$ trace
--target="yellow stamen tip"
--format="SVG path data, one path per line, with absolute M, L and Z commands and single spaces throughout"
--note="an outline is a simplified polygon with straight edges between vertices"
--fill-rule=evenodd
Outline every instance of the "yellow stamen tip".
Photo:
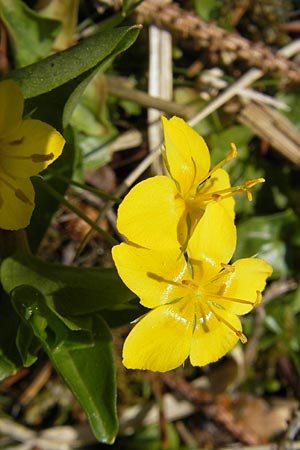
M 245 186 L 248 188 L 252 188 L 254 186 L 259 183 L 264 183 L 265 181 L 265 179 L 263 178 L 258 178 L 256 179 L 248 180 L 245 182 Z
M 249 191 L 247 190 L 245 191 L 247 196 L 248 201 L 250 201 L 251 202 L 253 198 L 252 193 Z
M 242 332 L 237 330 L 236 333 L 242 343 L 245 344 L 247 342 L 247 338 Z
M 255 307 L 261 303 L 262 299 L 262 295 L 260 291 L 256 291 L 256 295 L 257 295 L 256 299 L 254 303 L 254 307 Z
M 235 158 L 237 155 L 237 151 L 236 147 L 234 143 L 230 143 L 231 150 L 228 155 L 227 154 L 226 160 L 229 160 Z

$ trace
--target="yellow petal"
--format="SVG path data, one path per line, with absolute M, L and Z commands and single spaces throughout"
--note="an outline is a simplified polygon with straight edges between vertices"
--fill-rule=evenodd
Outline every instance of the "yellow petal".
M 171 305 L 161 306 L 150 312 L 135 325 L 125 341 L 123 349 L 123 363 L 127 368 L 136 369 L 146 369 L 154 371 L 165 372 L 173 369 L 181 365 L 188 356 L 190 349 L 192 334 L 192 326 L 193 310 L 191 306 L 185 302 L 178 302 L 177 304 Z
M 210 202 L 207 206 L 204 214 L 195 229 L 188 246 L 188 252 L 191 259 L 196 261 L 195 265 L 199 265 L 200 274 L 199 276 L 204 283 L 221 270 L 221 263 L 227 263 L 231 258 L 235 249 L 236 243 L 236 228 L 232 219 L 220 202 Z
M 155 250 L 150 250 L 123 243 L 112 248 L 112 255 L 119 274 L 124 283 L 141 299 L 141 303 L 145 306 L 151 308 L 158 306 L 183 297 L 186 295 L 187 288 L 181 282 L 184 276 L 188 276 L 185 259 L 180 253 L 179 249 L 167 249 L 162 252 Z
M 30 220 L 34 206 L 34 190 L 30 179 L 11 179 L 0 173 L 0 228 L 8 230 L 16 230 L 24 228 L 28 226 L 30 222 Z
M 128 240 L 144 247 L 155 248 L 161 249 L 170 245 L 174 245 L 177 240 L 177 226 L 178 218 L 175 206 L 175 199 L 176 191 L 174 182 L 169 177 L 163 176 L 157 176 L 148 179 L 137 184 L 126 196 L 119 207 L 118 212 L 117 225 L 119 232 L 126 236 Z
M 188 227 L 188 222 L 187 217 L 189 213 L 186 202 L 185 202 L 181 196 L 182 195 L 176 195 L 175 198 L 175 206 L 177 217 L 178 217 L 177 222 L 177 239 L 181 246 L 182 245 L 186 245 L 188 236 L 188 233 L 191 232 L 193 227 Z M 191 225 L 193 225 L 192 222 Z
M 234 271 L 229 273 L 220 279 L 220 283 L 222 281 L 224 289 L 223 294 L 226 296 L 249 301 L 255 302 L 257 298 L 257 291 L 262 292 L 266 284 L 266 280 L 272 273 L 272 268 L 269 264 L 262 260 L 254 258 L 244 258 L 236 261 L 233 265 Z M 250 311 L 253 307 L 252 305 L 235 302 L 231 302 L 227 300 L 218 300 L 217 303 L 218 303 L 229 311 L 239 315 L 245 314 Z
M 24 101 L 23 96 L 20 89 L 16 83 L 12 80 L 7 79 L 0 82 L 0 106 L 1 104 L 0 113 L 0 134 L 1 138 L 5 137 L 7 131 L 12 129 L 18 126 L 22 119 Z
M 193 334 L 191 347 L 190 358 L 191 364 L 194 366 L 203 366 L 216 361 L 224 355 L 235 346 L 239 338 L 225 323 L 219 320 L 211 313 L 206 319 L 205 325 L 198 320 Z M 241 323 L 237 316 L 226 312 L 227 311 L 218 310 L 218 314 L 234 328 L 238 331 L 242 331 Z
M 18 128 L 17 132 L 13 131 L 7 135 L 5 140 L 2 144 L 1 153 L 1 164 L 4 170 L 13 177 L 29 177 L 37 174 L 42 171 L 58 158 L 62 152 L 65 141 L 61 134 L 49 125 L 38 120 L 24 120 Z
M 175 116 L 169 120 L 162 116 L 163 129 L 164 129 L 165 148 L 170 171 L 171 175 L 180 185 L 182 195 L 184 196 L 191 191 L 195 191 L 199 183 L 201 183 L 208 173 L 210 166 L 210 155 L 205 142 L 201 136 L 183 120 Z

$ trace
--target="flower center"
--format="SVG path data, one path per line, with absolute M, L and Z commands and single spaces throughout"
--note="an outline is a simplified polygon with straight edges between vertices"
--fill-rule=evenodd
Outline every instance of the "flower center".
M 248 304 L 254 307 L 260 303 L 262 298 L 260 291 L 257 291 L 257 296 L 255 302 L 245 299 L 231 297 L 221 294 L 212 292 L 215 282 L 229 272 L 234 272 L 234 266 L 226 264 L 221 264 L 223 269 L 203 286 L 199 286 L 194 280 L 183 280 L 182 284 L 186 286 L 192 290 L 192 297 L 194 305 L 194 309 L 193 332 L 199 324 L 205 332 L 211 331 L 211 319 L 214 318 L 219 322 L 223 324 L 238 336 L 242 343 L 246 343 L 248 338 L 239 330 L 226 318 L 224 316 L 227 309 L 224 305 L 232 303 Z

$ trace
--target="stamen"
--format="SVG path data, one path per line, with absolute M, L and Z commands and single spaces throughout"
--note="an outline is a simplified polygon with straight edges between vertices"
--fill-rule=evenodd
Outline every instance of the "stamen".
M 193 282 L 189 280 L 182 280 L 182 282 L 181 283 L 186 286 L 192 287 L 193 289 L 197 289 L 198 287 L 198 285 L 197 285 Z
M 252 188 L 254 186 L 259 183 L 264 183 L 265 181 L 265 179 L 263 178 L 256 178 L 258 179 L 248 180 L 246 181 L 245 184 L 248 188 Z
M 235 266 L 229 264 L 221 263 L 220 263 L 222 270 L 206 282 L 204 288 L 206 288 L 211 284 L 215 283 L 216 281 L 229 273 L 234 273 L 235 271 Z
M 257 297 L 255 302 L 254 303 L 254 307 L 258 306 L 261 303 L 262 299 L 262 294 L 261 292 L 257 290 L 256 293 Z
M 218 321 L 223 323 L 236 334 L 243 344 L 247 343 L 247 339 L 245 335 L 239 330 L 238 330 L 231 324 L 225 319 L 217 314 L 212 308 L 211 310 L 213 314 L 214 314 Z
M 243 299 L 230 297 L 217 294 L 207 293 L 206 296 L 210 298 L 217 298 L 215 299 L 230 301 L 235 303 L 248 304 L 253 306 L 254 308 L 257 304 L 257 298 L 254 303 L 253 301 Z
M 173 286 L 182 287 L 182 282 L 175 281 L 167 279 L 163 277 L 151 272 L 147 272 L 147 276 L 152 279 L 159 282 L 163 282 Z
M 247 180 L 243 185 L 235 186 L 217 191 L 210 193 L 201 195 L 201 200 L 204 202 L 208 202 L 212 200 L 214 200 L 219 201 L 219 200 L 231 197 L 240 193 L 244 193 L 246 194 L 249 201 L 252 201 L 252 193 L 248 190 L 257 184 L 266 181 L 262 178 L 257 178 L 259 179 Z
M 221 160 L 218 164 L 214 166 L 214 168 L 210 170 L 203 180 L 200 181 L 198 187 L 200 187 L 207 179 L 211 177 L 214 172 L 221 167 L 228 161 L 236 157 L 237 153 L 237 151 L 236 147 L 234 143 L 230 143 L 231 150 L 230 151 L 223 160 Z

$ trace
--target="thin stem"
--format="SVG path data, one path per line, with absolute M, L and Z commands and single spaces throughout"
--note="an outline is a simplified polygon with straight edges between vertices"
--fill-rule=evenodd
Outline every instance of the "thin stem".
M 115 245 L 119 243 L 116 239 L 114 239 L 111 235 L 101 228 L 96 224 L 86 215 L 79 209 L 66 200 L 65 197 L 58 192 L 48 183 L 41 177 L 37 177 L 36 179 L 39 180 L 39 183 L 42 188 L 55 198 L 62 204 L 66 206 L 66 207 L 91 226 L 91 228 L 98 232 L 101 236 L 105 238 L 110 244 Z
M 68 185 L 72 185 L 78 187 L 82 189 L 90 192 L 94 194 L 98 197 L 104 200 L 110 200 L 116 203 L 120 203 L 121 199 L 115 196 L 106 193 L 98 189 L 91 187 L 87 185 L 68 178 L 61 174 L 49 168 L 48 167 L 48 172 L 54 177 L 55 177 L 68 184 Z

